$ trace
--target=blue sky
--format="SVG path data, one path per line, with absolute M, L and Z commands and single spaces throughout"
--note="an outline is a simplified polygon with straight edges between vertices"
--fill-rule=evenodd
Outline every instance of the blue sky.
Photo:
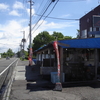
M 29 0 L 0 0 L 0 53 L 5 52 L 10 48 L 15 52 L 17 52 L 19 48 L 19 46 L 23 37 L 23 32 L 21 31 L 25 31 L 25 37 L 27 40 L 26 47 L 26 49 L 29 43 L 28 44 L 29 25 L 28 27 L 29 21 Z M 43 31 L 48 31 L 51 35 L 54 31 L 59 32 L 60 32 L 64 34 L 64 36 L 69 36 L 76 37 L 77 33 L 77 29 L 79 29 L 79 21 L 73 20 L 75 19 L 79 19 L 94 8 L 98 6 L 100 1 L 100 0 L 59 0 L 59 1 L 56 6 L 52 12 L 49 16 L 50 17 L 62 18 L 67 19 L 74 19 L 72 20 L 61 20 L 46 18 L 44 21 L 43 20 L 43 18 L 39 21 L 38 26 L 42 21 L 44 23 L 34 32 L 35 29 L 33 29 L 32 34 L 32 39 L 39 33 Z M 50 0 L 33 0 L 34 3 L 32 9 L 32 15 L 33 13 L 32 20 L 32 28 L 40 17 L 34 14 L 42 14 L 44 10 L 47 6 L 49 4 Z M 48 14 L 55 3 L 55 2 L 51 4 L 51 5 L 47 11 L 45 15 L 45 16 Z M 37 26 L 35 27 L 36 29 L 37 27 Z

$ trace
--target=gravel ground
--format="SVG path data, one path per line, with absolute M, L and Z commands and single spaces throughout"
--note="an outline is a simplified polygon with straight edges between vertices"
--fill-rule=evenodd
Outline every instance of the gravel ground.
M 16 74 L 15 79 L 12 86 L 11 91 L 10 97 L 9 100 L 100 100 L 100 93 L 99 82 L 96 87 L 88 86 L 72 86 L 68 87 L 70 86 L 64 87 L 62 89 L 62 91 L 53 91 L 54 85 L 53 85 L 49 82 L 45 80 L 42 79 L 39 74 L 39 67 L 37 66 L 30 67 L 28 66 L 24 66 L 28 63 L 24 62 L 21 62 L 21 60 L 16 68 Z

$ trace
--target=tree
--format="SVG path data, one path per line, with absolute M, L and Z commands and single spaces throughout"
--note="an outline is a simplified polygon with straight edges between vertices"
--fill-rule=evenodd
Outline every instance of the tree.
M 61 32 L 56 32 L 54 31 L 52 35 L 55 39 L 60 40 L 61 40 L 65 37 L 64 36 Z
M 80 38 L 80 34 L 79 36 L 80 30 L 77 29 L 77 37 L 75 38 Z
M 6 55 L 10 57 L 14 56 L 14 51 L 13 53 L 12 49 L 8 49 L 6 54 L 8 54 Z
M 11 57 L 15 55 L 15 53 L 11 50 L 13 49 L 8 49 L 7 52 L 5 52 L 1 54 L 2 58 L 6 58 L 7 56 Z
M 40 33 L 34 38 L 33 43 L 33 50 L 36 50 L 45 44 L 47 44 L 55 40 L 55 38 L 46 31 L 44 31 Z
M 66 36 L 65 35 L 64 40 L 74 39 L 70 36 Z
M 6 58 L 7 54 L 5 52 L 1 54 L 1 56 L 2 58 Z

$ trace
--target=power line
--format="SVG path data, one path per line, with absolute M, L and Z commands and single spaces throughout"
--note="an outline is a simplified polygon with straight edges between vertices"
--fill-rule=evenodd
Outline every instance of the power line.
M 51 13 L 57 4 L 59 0 L 57 0 L 57 1 L 51 10 L 48 14 L 46 17 L 45 15 L 45 17 L 41 23 L 35 30 L 32 34 L 41 26 L 44 21 Z M 42 17 L 43 17 L 43 16 L 42 15 Z
M 45 0 L 40 0 L 43 2 L 40 2 L 40 5 L 37 11 L 36 11 L 38 14 L 38 11 L 41 16 L 46 9 L 51 1 L 52 0 L 48 0 L 46 1 L 48 2 L 44 3 Z M 36 21 L 37 18 L 36 17 L 32 20 L 34 20 L 34 23 L 38 21 L 39 20 Z M 45 7 L 41 8 L 42 6 L 43 4 L 44 6 Z M 40 9 L 42 9 L 40 13 L 39 11 Z M 46 5 L 44 5 L 44 4 L 45 4 Z
M 69 1 L 63 0 L 58 1 L 61 2 L 75 2 L 84 1 L 88 1 L 86 0 L 73 0 L 75 1 L 67 0 Z
M 37 22 L 32 29 L 33 30 L 41 19 L 50 6 L 52 3 L 53 2 L 51 2 L 43 13 Z
M 34 26 L 31 31 L 35 28 L 38 23 L 46 12 L 52 3 L 51 1 L 47 7 L 46 7 L 44 12 L 43 12 L 41 16 L 38 20 Z M 29 34 L 27 39 L 28 41 L 29 36 Z M 48 3 L 47 1 L 46 5 Z
M 69 19 L 63 18 L 51 17 L 46 17 L 48 18 L 60 20 L 76 20 L 76 21 L 80 19 Z M 33 15 L 41 16 L 42 15 L 36 14 Z M 42 16 L 45 17 L 47 16 Z
M 36 12 L 38 13 L 40 8 L 41 8 L 42 3 L 43 5 L 44 0 L 41 0 L 40 5 Z M 37 18 L 32 19 L 35 21 L 36 19 Z M 46 5 L 47 5 L 47 4 L 46 3 Z M 45 8 L 46 8 L 46 7 L 45 6 Z M 34 16 L 34 15 L 33 14 L 33 16 Z

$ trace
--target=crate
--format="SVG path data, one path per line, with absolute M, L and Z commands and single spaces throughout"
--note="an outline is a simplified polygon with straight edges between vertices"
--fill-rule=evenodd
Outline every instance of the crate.
M 51 72 L 51 82 L 54 83 L 58 82 L 58 72 Z M 66 74 L 62 73 L 62 82 L 66 81 L 65 80 L 65 75 Z

